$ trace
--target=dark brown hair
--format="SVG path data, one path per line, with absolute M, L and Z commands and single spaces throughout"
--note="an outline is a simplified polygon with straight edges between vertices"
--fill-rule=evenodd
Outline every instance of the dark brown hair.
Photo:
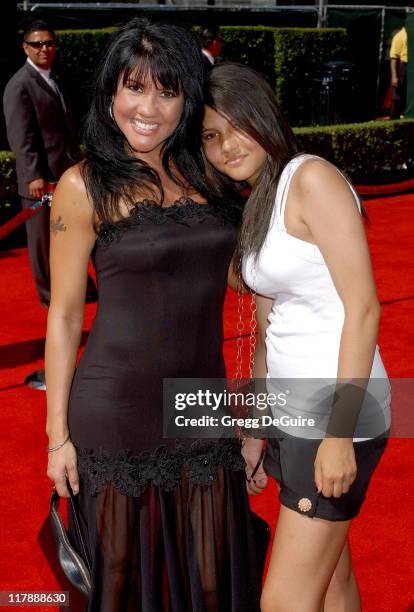
M 205 104 L 224 116 L 238 129 L 246 133 L 260 145 L 267 153 L 267 160 L 245 206 L 237 253 L 236 262 L 239 268 L 242 256 L 252 254 L 257 258 L 267 234 L 273 209 L 276 191 L 281 172 L 290 159 L 298 153 L 298 146 L 294 135 L 284 116 L 272 89 L 263 76 L 247 66 L 235 63 L 226 62 L 215 66 L 206 77 L 204 96 Z M 217 171 L 206 160 L 206 178 L 209 188 L 223 196 L 232 181 Z

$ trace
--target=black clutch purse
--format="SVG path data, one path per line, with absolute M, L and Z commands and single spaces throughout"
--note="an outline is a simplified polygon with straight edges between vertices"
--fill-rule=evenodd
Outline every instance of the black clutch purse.
M 79 552 L 75 549 L 59 512 L 59 504 L 60 498 L 55 489 L 52 493 L 50 504 L 50 509 L 48 519 L 54 538 L 58 560 L 61 568 L 66 577 L 73 586 L 81 593 L 88 598 L 91 591 L 91 568 L 84 539 L 80 528 L 78 507 L 76 498 L 73 494 L 69 485 L 67 482 L 70 493 L 69 502 L 71 506 L 74 529 L 76 533 L 76 537 L 79 548 Z
M 49 513 L 40 531 L 38 539 L 53 572 L 60 585 L 66 589 L 72 585 L 76 589 L 74 597 L 77 590 L 84 597 L 89 598 L 91 590 L 91 569 L 86 546 L 80 527 L 78 501 L 67 481 L 70 497 L 68 501 L 71 507 L 75 543 L 65 526 L 59 511 L 60 498 L 55 489 L 52 493 Z M 71 585 L 66 585 L 68 580 Z

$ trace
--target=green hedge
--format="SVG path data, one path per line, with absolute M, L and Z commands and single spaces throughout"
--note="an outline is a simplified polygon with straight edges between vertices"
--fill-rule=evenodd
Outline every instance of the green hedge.
M 17 192 L 17 182 L 15 168 L 15 155 L 9 151 L 0 151 L 0 226 L 7 222 L 11 218 L 21 210 L 20 205 L 20 198 Z M 25 245 L 25 230 L 23 226 L 8 236 L 0 240 L 0 250 Z
M 414 159 L 414 120 L 380 121 L 342 125 L 319 127 L 295 128 L 295 132 L 302 150 L 320 155 L 334 163 L 356 181 L 369 183 L 370 177 L 390 174 L 400 169 L 410 160 Z
M 0 151 L 0 197 L 1 209 L 7 208 L 13 204 L 18 197 L 17 194 L 17 182 L 15 168 L 15 157 L 13 153 L 9 151 Z
M 275 89 L 278 98 L 289 120 L 292 125 L 307 125 L 311 124 L 312 100 L 314 96 L 314 80 L 323 64 L 329 61 L 346 60 L 348 56 L 346 30 L 341 28 L 275 28 L 258 26 L 252 27 L 227 26 L 221 28 L 223 42 L 222 59 L 248 64 L 264 74 Z
M 69 71 L 71 75 L 74 75 L 82 86 L 89 85 L 93 82 L 96 71 L 105 53 L 112 35 L 118 29 L 114 28 L 108 28 L 96 30 L 61 30 L 57 32 L 58 44 L 58 56 L 64 61 L 64 65 Z
M 292 125 L 307 125 L 311 123 L 313 89 L 314 81 L 322 64 L 329 61 L 347 58 L 347 45 L 346 30 L 338 28 L 275 28 L 264 26 L 223 26 L 221 30 L 223 41 L 221 60 L 234 61 L 247 64 L 263 73 L 275 89 L 277 95 Z M 97 30 L 62 30 L 58 32 L 58 53 L 72 87 L 76 109 L 80 117 L 84 115 L 88 107 L 88 101 L 96 70 L 104 56 L 111 37 L 116 28 Z
M 222 38 L 222 47 L 220 60 L 227 61 L 232 61 L 246 64 L 260 72 L 267 78 L 272 87 L 276 87 L 275 56 L 275 29 L 270 27 L 256 26 L 249 27 L 245 26 L 227 26 L 219 28 Z
M 65 75 L 65 79 L 71 90 L 71 101 L 77 116 L 81 118 L 85 116 L 88 108 L 92 88 L 95 81 L 95 75 L 108 46 L 112 35 L 116 31 L 115 27 L 106 29 L 92 30 L 61 30 L 56 33 L 58 42 L 57 53 L 57 63 L 60 64 Z

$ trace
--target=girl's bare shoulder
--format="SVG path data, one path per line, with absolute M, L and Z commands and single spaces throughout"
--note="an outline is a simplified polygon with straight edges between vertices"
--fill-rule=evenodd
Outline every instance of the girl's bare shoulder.
M 305 160 L 298 169 L 295 174 L 295 187 L 305 193 L 333 187 L 347 186 L 346 181 L 338 169 L 330 162 L 322 158 Z

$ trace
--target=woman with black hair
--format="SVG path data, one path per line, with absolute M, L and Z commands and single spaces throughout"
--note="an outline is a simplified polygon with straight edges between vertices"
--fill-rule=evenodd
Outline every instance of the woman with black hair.
M 84 161 L 64 174 L 53 198 L 51 221 L 52 298 L 49 312 L 46 351 L 49 457 L 48 473 L 60 496 L 69 496 L 67 481 L 78 496 L 81 521 L 92 565 L 92 589 L 88 611 L 198 612 L 258 610 L 260 585 L 250 527 L 250 512 L 244 484 L 244 463 L 237 440 L 176 441 L 162 438 L 163 378 L 225 378 L 222 350 L 222 311 L 229 267 L 236 241 L 237 213 L 221 198 L 211 198 L 204 184 L 198 158 L 202 113 L 202 57 L 195 37 L 181 27 L 134 19 L 115 36 L 99 72 L 86 125 Z M 75 365 L 81 335 L 88 262 L 91 255 L 96 269 L 99 296 L 98 311 L 77 371 Z
M 280 513 L 269 567 L 261 599 L 262 612 L 311 612 L 347 610 L 357 612 L 361 607 L 347 539 L 351 519 L 357 515 L 364 500 L 369 481 L 385 449 L 390 422 L 390 385 L 376 344 L 379 309 L 357 194 L 336 167 L 315 155 L 299 154 L 295 138 L 266 80 L 249 67 L 236 64 L 222 64 L 212 69 L 206 79 L 203 151 L 210 164 L 208 183 L 212 192 L 221 193 L 232 185 L 248 182 L 252 190 L 244 210 L 236 260 L 241 275 L 256 297 L 259 332 L 254 368 L 254 376 L 266 379 L 267 393 L 284 392 L 286 404 L 270 406 L 274 428 L 262 429 L 268 438 L 264 465 L 252 479 L 252 472 L 262 452 L 263 440 L 247 438 L 242 452 L 246 460 L 247 487 L 250 494 L 260 493 L 269 472 L 280 482 Z

